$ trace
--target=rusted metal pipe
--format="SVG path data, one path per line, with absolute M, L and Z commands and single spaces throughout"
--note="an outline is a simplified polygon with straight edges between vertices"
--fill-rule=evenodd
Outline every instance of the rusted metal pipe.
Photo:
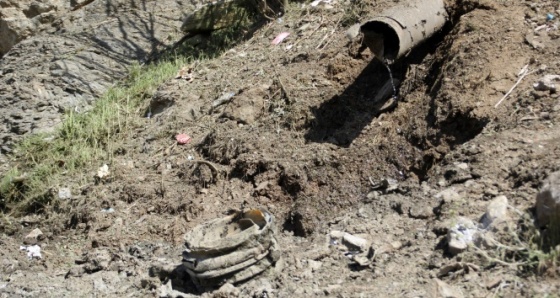
M 370 49 L 375 54 L 376 58 L 382 61 L 393 61 L 405 55 L 414 47 L 431 36 L 442 28 L 447 20 L 447 14 L 445 9 L 443 0 L 417 0 L 407 2 L 384 11 L 372 19 L 367 21 L 361 25 L 360 29 L 364 36 L 364 42 Z

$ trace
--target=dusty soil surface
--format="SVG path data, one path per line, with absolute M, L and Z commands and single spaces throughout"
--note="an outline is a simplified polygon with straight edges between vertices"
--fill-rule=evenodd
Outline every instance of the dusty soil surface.
M 318 9 L 293 2 L 285 16 L 258 29 L 251 38 L 227 51 L 220 58 L 184 66 L 192 71 L 192 78 L 169 80 L 155 94 L 139 127 L 123 139 L 110 162 L 110 178 L 96 184 L 93 178 L 67 181 L 74 194 L 69 212 L 32 215 L 21 218 L 8 218 L 2 234 L 0 296 L 179 296 L 232 297 L 436 297 L 444 291 L 456 292 L 449 297 L 545 297 L 559 294 L 558 266 L 550 266 L 541 273 L 503 247 L 530 243 L 523 235 L 529 221 L 521 215 L 531 215 L 540 182 L 551 172 L 560 169 L 560 100 L 557 92 L 535 90 L 533 84 L 546 74 L 560 74 L 558 22 L 545 20 L 547 12 L 557 14 L 558 1 L 464 1 L 449 4 L 450 22 L 443 30 L 391 67 L 400 83 L 398 100 L 374 101 L 379 89 L 390 79 L 385 66 L 373 59 L 368 49 L 361 51 L 359 40 L 351 42 L 344 35 L 356 13 L 363 21 L 395 3 L 391 1 L 353 2 L 337 1 Z M 275 268 L 246 283 L 201 295 L 180 268 L 183 235 L 195 226 L 241 206 L 266 208 L 276 217 L 282 256 Z M 493 198 L 504 194 L 510 204 L 508 226 L 495 233 L 502 246 L 467 250 L 453 257 L 448 251 L 446 233 L 458 215 L 478 221 Z M 367 238 L 380 253 L 368 264 L 357 264 L 341 246 L 326 237 L 334 229 Z M 40 242 L 44 258 L 32 261 L 19 249 L 25 235 L 39 227 L 46 237 Z M 526 64 L 530 72 L 500 105 L 494 106 L 518 80 L 518 73 Z M 213 108 L 212 103 L 226 92 L 236 93 L 229 102 Z M 194 139 L 188 145 L 176 145 L 175 134 L 186 133 Z M 292 34 L 275 47 L 270 40 L 284 30 Z M 379 181 L 397 181 L 388 187 Z M 92 178 L 96 169 L 84 175 Z

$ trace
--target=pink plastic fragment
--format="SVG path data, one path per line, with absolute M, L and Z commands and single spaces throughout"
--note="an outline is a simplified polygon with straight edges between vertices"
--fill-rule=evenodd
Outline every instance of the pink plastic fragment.
M 192 139 L 191 137 L 186 134 L 178 134 L 176 137 L 177 143 L 181 145 L 188 144 Z
M 282 32 L 275 37 L 272 42 L 272 45 L 276 45 L 282 42 L 286 37 L 290 35 L 290 33 L 288 32 Z

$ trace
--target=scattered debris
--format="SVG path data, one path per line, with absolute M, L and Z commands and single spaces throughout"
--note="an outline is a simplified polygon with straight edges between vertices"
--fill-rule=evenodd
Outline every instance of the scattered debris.
M 105 208 L 101 210 L 101 212 L 106 213 L 112 213 L 116 211 L 112 208 Z
M 30 260 L 35 258 L 38 259 L 42 259 L 41 250 L 40 246 L 36 245 L 31 245 L 29 246 L 20 246 L 20 250 L 25 250 L 27 253 L 27 255 Z
M 282 32 L 275 37 L 271 43 L 273 45 L 277 45 L 282 42 L 285 38 L 289 36 L 291 34 L 288 32 Z
M 175 136 L 177 137 L 176 138 L 177 144 L 182 145 L 183 145 L 187 144 L 191 142 L 192 138 L 186 134 L 179 134 Z
M 274 218 L 269 212 L 259 209 L 253 209 L 244 211 L 237 211 L 224 219 L 216 219 L 192 229 L 185 237 L 186 248 L 183 254 L 183 266 L 197 287 L 202 291 L 218 287 L 227 283 L 234 284 L 245 281 L 261 273 L 276 263 L 279 258 L 279 248 L 275 236 L 275 225 Z
M 554 20 L 555 16 L 555 15 L 551 13 L 547 13 L 546 19 L 547 21 L 551 21 Z

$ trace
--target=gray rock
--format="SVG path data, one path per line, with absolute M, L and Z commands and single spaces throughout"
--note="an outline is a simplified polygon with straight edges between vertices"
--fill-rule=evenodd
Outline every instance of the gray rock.
M 350 249 L 356 249 L 362 251 L 367 251 L 370 245 L 366 239 L 347 233 L 344 233 L 344 234 L 342 239 L 344 244 Z
M 507 197 L 502 195 L 497 197 L 492 200 L 488 206 L 486 211 L 481 220 L 482 226 L 486 229 L 491 226 L 495 226 L 502 222 L 507 221 L 507 210 L 508 202 Z
M 542 187 L 536 198 L 536 207 L 537 223 L 541 228 L 553 223 L 560 226 L 560 170 L 549 175 L 548 177 L 544 182 Z M 560 230 L 560 227 L 556 228 Z
M 453 187 L 445 189 L 434 196 L 436 197 L 434 198 L 440 199 L 447 203 L 459 200 L 461 197 Z
M 32 230 L 29 234 L 25 236 L 23 242 L 27 245 L 34 245 L 45 238 L 44 235 L 40 229 L 36 228 L 37 229 Z
M 351 41 L 352 41 L 359 35 L 360 31 L 361 24 L 359 23 L 357 23 L 353 25 L 346 31 L 346 37 Z
M 456 255 L 467 249 L 469 244 L 473 242 L 477 233 L 477 229 L 473 221 L 467 218 L 463 217 L 459 217 L 452 222 L 447 234 L 448 246 L 448 250 L 452 255 Z

